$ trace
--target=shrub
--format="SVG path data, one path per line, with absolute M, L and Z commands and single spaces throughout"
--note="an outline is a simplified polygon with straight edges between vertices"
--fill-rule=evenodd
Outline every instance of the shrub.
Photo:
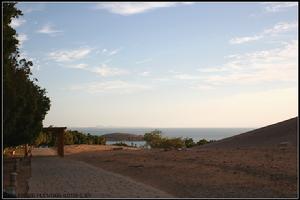
M 157 130 L 155 130 L 147 134 L 146 132 L 144 135 L 144 139 L 147 143 L 147 144 L 151 146 L 151 148 L 166 148 L 164 149 L 171 148 L 181 148 L 185 146 L 185 143 L 183 139 L 181 138 L 172 138 L 162 137 L 162 135 L 161 131 Z
M 196 144 L 193 140 L 192 138 L 185 138 L 184 142 L 186 147 L 189 148 L 195 146 Z
M 185 144 L 184 140 L 181 139 L 183 138 L 163 138 L 163 141 L 162 139 L 160 147 L 163 148 L 181 148 L 185 146 Z
M 197 144 L 198 145 L 203 145 L 209 143 L 206 139 L 202 139 L 198 141 Z
M 148 145 L 149 144 L 151 147 L 152 148 L 157 148 L 161 146 L 161 144 L 162 140 L 163 140 L 161 131 L 157 130 L 154 130 L 154 131 L 147 133 L 144 134 L 144 139 Z
M 119 143 L 115 143 L 111 145 L 119 146 L 123 146 L 128 147 L 130 145 L 126 145 L 128 144 L 121 142 L 117 142 Z

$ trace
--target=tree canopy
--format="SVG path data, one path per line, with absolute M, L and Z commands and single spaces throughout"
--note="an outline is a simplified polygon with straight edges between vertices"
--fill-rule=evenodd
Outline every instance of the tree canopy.
M 34 66 L 32 62 L 20 57 L 20 55 L 16 30 L 13 29 L 10 24 L 13 18 L 17 18 L 22 15 L 22 12 L 15 7 L 16 3 L 3 3 L 3 67 L 3 143 L 4 147 L 13 146 L 28 143 L 32 143 L 39 134 L 42 128 L 42 122 L 50 107 L 50 100 L 46 95 L 46 90 L 37 85 L 37 79 L 31 77 L 32 73 L 30 67 Z

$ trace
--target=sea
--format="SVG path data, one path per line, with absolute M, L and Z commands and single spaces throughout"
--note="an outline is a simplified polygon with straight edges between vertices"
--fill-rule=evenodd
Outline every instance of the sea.
M 86 134 L 89 133 L 92 135 L 102 135 L 112 133 L 128 133 L 132 134 L 143 135 L 154 130 L 158 130 L 162 131 L 162 135 L 168 137 L 178 137 L 187 138 L 185 137 L 191 138 L 196 142 L 201 139 L 212 140 L 219 140 L 228 137 L 232 136 L 252 130 L 256 128 L 102 128 L 94 127 L 88 128 L 84 127 L 74 127 L 68 129 L 72 130 L 76 130 Z M 140 147 L 145 145 L 145 141 L 122 141 L 124 143 L 135 146 Z M 107 141 L 106 144 L 110 145 L 121 141 Z

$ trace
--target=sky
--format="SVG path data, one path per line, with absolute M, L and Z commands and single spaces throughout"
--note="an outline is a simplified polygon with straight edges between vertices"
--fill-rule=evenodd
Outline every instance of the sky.
M 11 26 L 17 30 L 21 56 L 33 61 L 32 76 L 38 79 L 38 84 L 46 90 L 51 102 L 51 107 L 43 122 L 44 126 L 93 127 L 260 127 L 298 116 L 298 2 L 254 3 L 236 3 L 162 2 L 132 3 L 128 2 L 54 3 L 29 3 L 21 2 L 16 5 L 24 15 L 12 21 Z

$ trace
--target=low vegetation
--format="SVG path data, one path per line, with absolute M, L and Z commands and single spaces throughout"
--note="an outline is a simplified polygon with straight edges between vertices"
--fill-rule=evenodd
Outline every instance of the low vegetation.
M 86 134 L 76 131 L 67 130 L 64 135 L 64 143 L 65 145 L 80 144 L 96 144 L 105 145 L 106 143 L 106 141 L 104 137 L 100 136 L 92 135 L 88 133 L 89 134 Z M 34 145 L 37 146 L 45 145 L 50 146 L 55 146 L 56 144 L 56 136 L 50 133 L 41 132 L 36 140 L 35 139 Z
M 128 147 L 130 146 L 125 143 L 121 142 L 116 142 L 118 143 L 111 144 L 117 146 L 123 146 Z
M 139 135 L 127 133 L 108 133 L 110 134 L 106 134 L 102 135 L 106 140 L 107 141 L 143 141 L 143 135 Z
M 148 145 L 150 145 L 151 148 L 162 148 L 166 149 L 177 148 L 184 148 L 182 147 L 190 148 L 197 145 L 202 145 L 213 142 L 216 140 L 212 140 L 208 141 L 204 139 L 199 140 L 197 143 L 194 142 L 192 138 L 186 138 L 184 139 L 180 137 L 171 138 L 165 137 L 162 136 L 162 132 L 158 130 L 154 130 L 154 131 L 147 133 L 144 134 L 144 139 Z

